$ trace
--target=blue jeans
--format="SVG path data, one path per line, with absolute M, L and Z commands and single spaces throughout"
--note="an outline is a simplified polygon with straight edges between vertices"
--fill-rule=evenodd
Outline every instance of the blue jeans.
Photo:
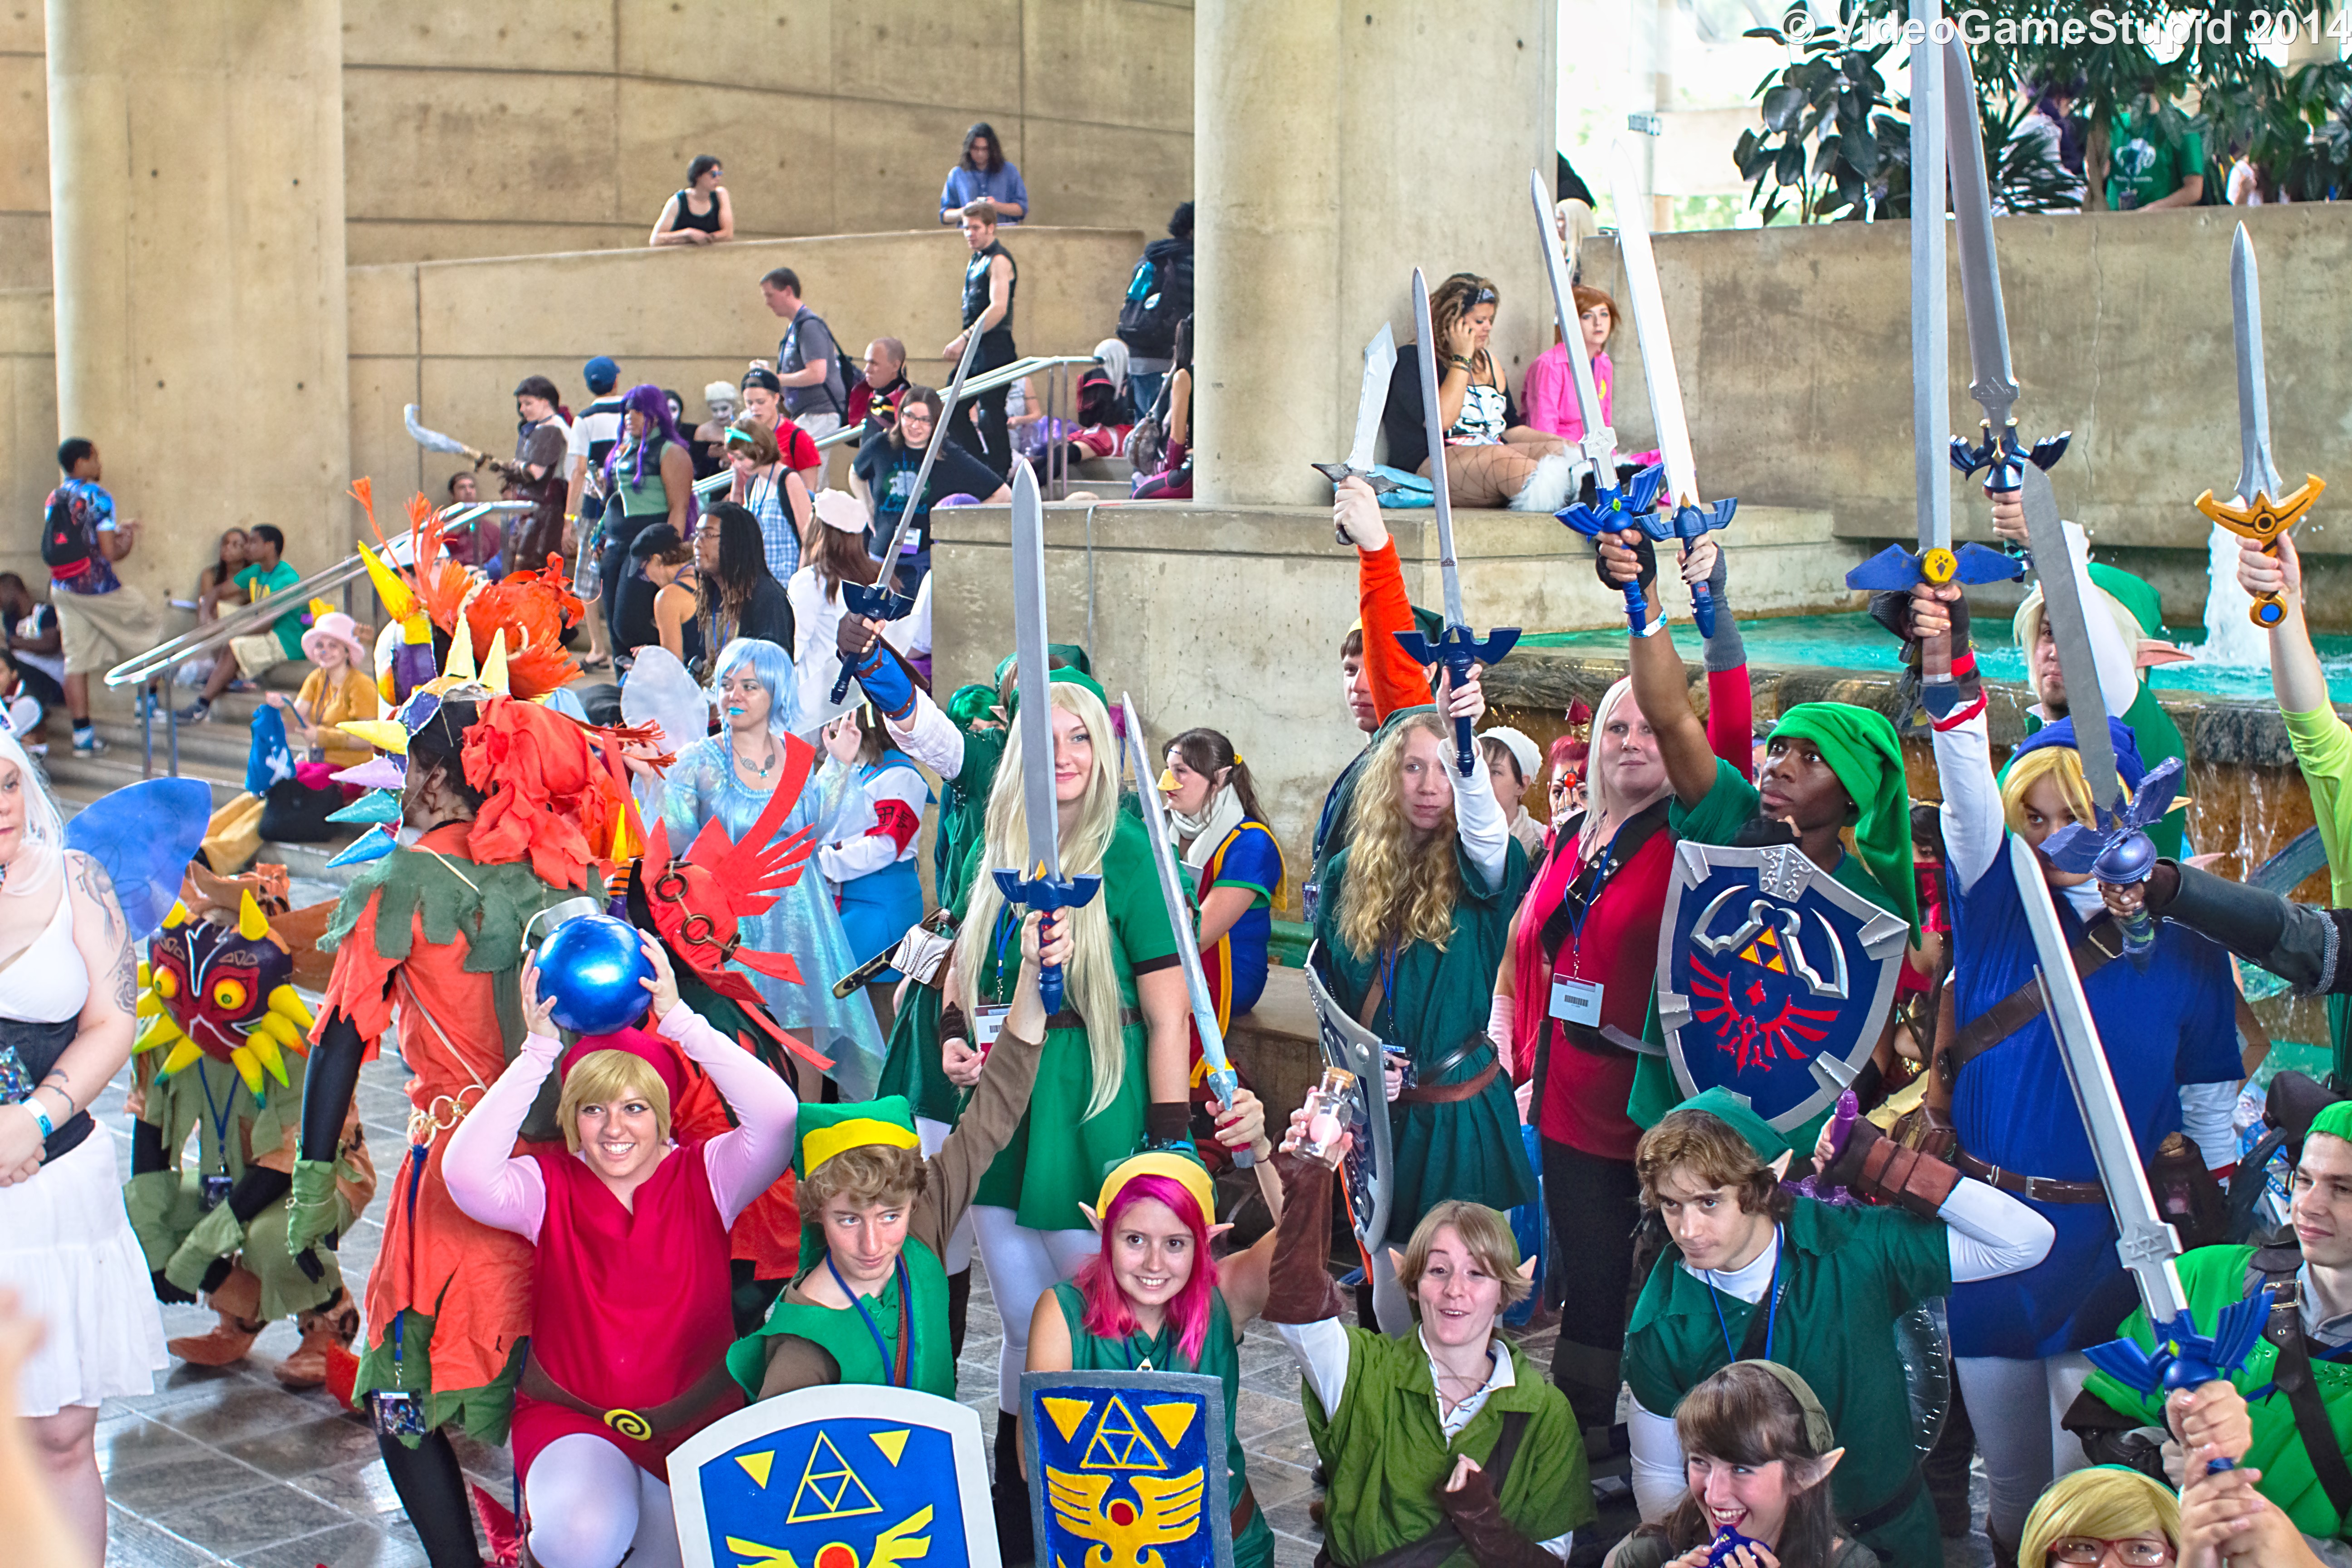
M 1134 419 L 1139 420 L 1151 411 L 1167 379 L 1169 372 L 1131 371 L 1127 379 Z

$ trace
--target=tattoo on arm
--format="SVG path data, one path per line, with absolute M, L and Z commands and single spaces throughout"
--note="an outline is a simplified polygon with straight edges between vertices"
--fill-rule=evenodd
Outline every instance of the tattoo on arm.
M 136 967 L 132 946 L 126 940 L 118 949 L 112 975 L 115 1007 L 127 1016 L 134 1013 L 137 1001 Z
M 135 947 L 106 869 L 94 857 L 76 852 L 68 855 L 77 886 L 103 913 L 105 942 L 115 950 L 110 971 L 114 1003 L 126 1016 L 134 1012 L 137 994 Z

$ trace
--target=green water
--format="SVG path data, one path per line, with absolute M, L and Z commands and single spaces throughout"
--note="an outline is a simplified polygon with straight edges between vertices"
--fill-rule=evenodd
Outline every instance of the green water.
M 1740 627 L 1751 664 L 1759 667 L 1814 666 L 1893 675 L 1898 667 L 1899 644 L 1867 617 L 1858 613 L 1745 619 Z M 2212 668 L 2189 663 L 2163 665 L 2149 672 L 2149 684 L 2158 691 L 2191 691 L 2267 705 L 2273 700 L 2267 666 Z M 2024 678 L 2022 653 L 2009 639 L 2006 621 L 1986 620 L 1978 626 L 1987 640 L 1978 647 L 1979 664 L 1987 679 L 2020 684 Z M 1533 633 L 1521 638 L 1521 647 L 1570 650 L 1600 657 L 1622 657 L 1626 634 L 1617 629 L 1571 632 Z M 2314 639 L 2335 700 L 2352 703 L 2352 636 L 2321 634 Z M 1700 657 L 1701 641 L 1694 625 L 1679 620 L 1670 629 L 1678 649 L 1690 663 Z M 2185 647 L 2202 643 L 2200 628 L 2172 634 Z

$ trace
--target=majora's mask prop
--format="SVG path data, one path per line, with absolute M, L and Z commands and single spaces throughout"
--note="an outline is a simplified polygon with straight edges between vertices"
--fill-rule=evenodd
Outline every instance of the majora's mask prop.
M 136 1048 L 141 1052 L 169 1047 L 159 1073 L 169 1076 L 205 1056 L 232 1065 L 256 1097 L 265 1094 L 265 1073 L 282 1087 L 289 1083 L 282 1051 L 305 1052 L 312 1018 L 290 984 L 293 964 L 288 946 L 277 935 L 250 888 L 242 892 L 234 924 L 192 915 L 184 903 L 175 906 L 151 941 L 149 960 L 140 967 L 142 988 L 136 1011 L 145 1022 Z

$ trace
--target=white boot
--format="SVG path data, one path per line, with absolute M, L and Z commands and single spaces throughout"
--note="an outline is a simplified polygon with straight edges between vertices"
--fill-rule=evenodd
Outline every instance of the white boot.
M 1576 460 L 1567 454 L 1554 454 L 1543 456 L 1518 493 L 1507 502 L 1509 509 L 1553 514 L 1567 505 L 1576 488 Z

